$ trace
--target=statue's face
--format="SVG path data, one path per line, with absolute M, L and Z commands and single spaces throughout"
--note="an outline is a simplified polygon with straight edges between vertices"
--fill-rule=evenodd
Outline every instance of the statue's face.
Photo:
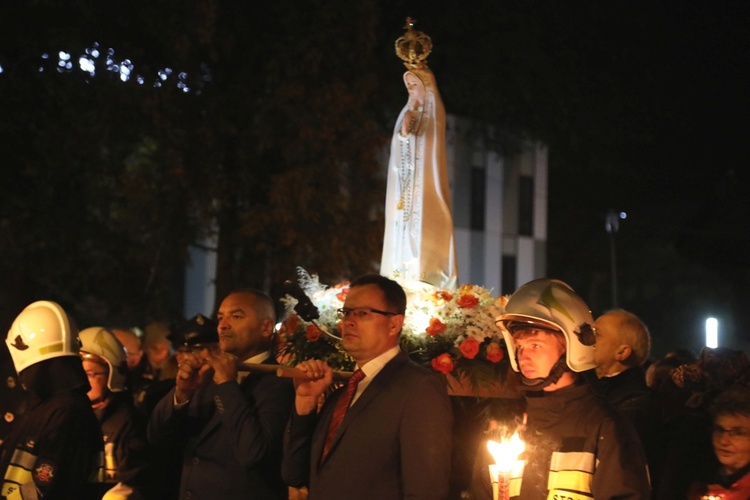
M 404 77 L 404 81 L 411 101 L 422 103 L 424 102 L 425 94 L 425 88 L 423 82 L 414 74 L 410 72 L 407 72 Z

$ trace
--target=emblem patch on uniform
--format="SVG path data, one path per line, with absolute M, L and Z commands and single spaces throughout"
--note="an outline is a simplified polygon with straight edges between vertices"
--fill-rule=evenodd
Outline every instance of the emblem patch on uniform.
M 14 414 L 10 412 L 6 412 L 4 416 L 5 421 L 9 423 L 12 423 L 14 420 Z
M 10 376 L 7 379 L 7 387 L 12 389 L 16 387 L 16 380 L 14 377 Z
M 39 467 L 35 469 L 35 476 L 38 481 L 46 483 L 50 482 L 54 476 L 55 471 L 54 467 L 50 464 L 46 463 L 41 463 Z

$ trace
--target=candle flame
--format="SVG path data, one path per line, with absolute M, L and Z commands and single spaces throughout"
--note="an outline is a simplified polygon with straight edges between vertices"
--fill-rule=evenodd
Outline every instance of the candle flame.
M 525 449 L 525 444 L 521 439 L 517 431 L 508 439 L 498 442 L 491 440 L 487 441 L 487 446 L 490 453 L 494 458 L 498 468 L 501 472 L 506 472 L 510 471 L 518 457 Z

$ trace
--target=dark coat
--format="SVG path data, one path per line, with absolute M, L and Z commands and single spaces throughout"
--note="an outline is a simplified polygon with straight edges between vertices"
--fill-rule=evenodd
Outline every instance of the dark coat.
M 158 403 L 152 414 L 148 430 L 149 441 L 155 445 L 181 438 L 184 445 L 180 492 L 180 498 L 203 499 L 229 498 L 274 499 L 286 498 L 289 492 L 280 475 L 282 442 L 285 425 L 291 413 L 294 399 L 294 391 L 291 380 L 279 378 L 274 374 L 252 373 L 239 384 L 233 381 L 217 385 L 212 383 L 196 392 L 190 402 L 183 408 L 175 410 L 173 403 L 174 389 Z
M 3 454 L 0 463 L 0 477 L 4 477 L 1 494 L 12 498 L 11 492 L 18 488 L 40 492 L 41 496 L 59 499 L 79 499 L 91 498 L 93 493 L 92 481 L 95 477 L 101 461 L 103 448 L 101 430 L 83 388 L 59 393 L 44 399 L 29 397 L 26 411 L 15 420 L 13 429 L 1 448 Z
M 521 437 L 526 443 L 526 451 L 518 458 L 523 462 L 511 480 L 511 498 L 526 500 L 540 500 L 548 498 L 637 499 L 649 499 L 650 491 L 645 454 L 632 426 L 620 413 L 613 411 L 606 402 L 592 393 L 585 383 L 547 392 L 526 392 L 528 423 Z M 471 490 L 473 499 L 493 499 L 488 464 L 495 462 L 488 452 L 480 447 Z
M 105 469 L 100 490 L 102 494 L 120 482 L 138 492 L 146 498 L 164 498 L 163 492 L 158 487 L 164 483 L 164 471 L 160 471 L 160 477 L 155 475 L 153 458 L 157 452 L 147 444 L 146 433 L 147 420 L 135 407 L 129 392 L 114 393 L 111 401 L 104 409 L 94 411 L 100 423 L 104 442 Z
M 290 422 L 288 440 L 285 444 L 284 477 L 290 485 L 299 487 L 309 484 L 309 500 L 382 500 L 408 498 L 431 499 L 447 499 L 449 489 L 453 417 L 445 381 L 437 375 L 409 360 L 406 354 L 399 352 L 375 377 L 347 412 L 328 455 L 321 464 L 320 459 L 329 423 L 337 400 L 343 389 L 333 393 L 326 401 L 319 415 L 293 416 Z
M 616 410 L 621 412 L 632 424 L 645 450 L 649 466 L 652 484 L 656 485 L 663 466 L 663 451 L 664 443 L 660 420 L 662 413 L 662 406 L 652 391 L 646 384 L 644 371 L 639 367 L 632 367 L 612 377 L 604 377 L 593 382 L 594 391 L 608 401 Z

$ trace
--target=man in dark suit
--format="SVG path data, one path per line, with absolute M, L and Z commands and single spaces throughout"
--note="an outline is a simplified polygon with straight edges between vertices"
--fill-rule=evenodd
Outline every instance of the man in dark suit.
M 291 381 L 277 377 L 274 373 L 252 373 L 243 377 L 238 371 L 238 362 L 276 364 L 271 351 L 275 324 L 275 314 L 272 300 L 264 293 L 250 288 L 230 293 L 222 302 L 218 314 L 219 350 L 207 348 L 197 352 L 184 353 L 180 359 L 175 389 L 161 400 L 152 414 L 149 426 L 149 439 L 153 444 L 185 443 L 179 498 L 201 499 L 232 498 L 276 499 L 287 498 L 287 489 L 280 475 L 283 430 L 292 410 L 294 392 Z
M 310 500 L 418 498 L 423 499 L 443 499 L 448 497 L 453 417 L 445 382 L 438 376 L 408 359 L 398 346 L 406 305 L 406 295 L 399 284 L 380 275 L 367 275 L 352 281 L 341 316 L 342 347 L 353 357 L 364 376 L 354 389 L 349 385 L 334 392 L 317 412 L 319 399 L 332 383 L 332 370 L 325 362 L 318 360 L 305 361 L 298 366 L 307 376 L 294 379 L 296 391 L 295 410 L 290 421 L 288 438 L 285 443 L 284 478 L 291 486 L 308 487 Z M 342 404 L 350 393 L 353 399 L 347 404 Z M 340 425 L 331 424 L 343 414 Z

